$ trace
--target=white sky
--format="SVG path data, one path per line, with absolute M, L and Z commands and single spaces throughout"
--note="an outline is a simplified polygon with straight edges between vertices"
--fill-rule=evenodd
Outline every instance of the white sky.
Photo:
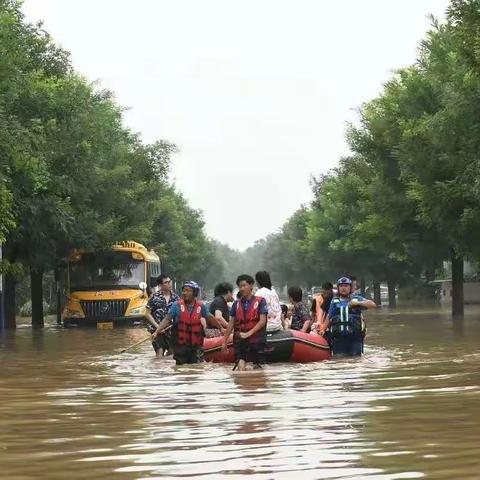
M 208 234 L 237 248 L 244 249 L 260 238 L 278 229 L 299 206 L 311 200 L 310 175 L 326 172 L 348 151 L 344 138 L 346 122 L 356 119 L 355 109 L 377 94 L 394 69 L 407 65 L 415 59 L 417 44 L 429 27 L 428 13 L 442 17 L 448 0 L 72 0 L 25 0 L 23 11 L 32 22 L 41 19 L 56 41 L 71 52 L 74 66 L 91 80 L 100 80 L 102 86 L 114 91 L 120 104 L 130 108 L 124 117 L 128 126 L 142 133 L 144 140 L 167 139 L 177 144 L 182 151 L 173 158 L 172 178 L 194 207 L 204 210 Z

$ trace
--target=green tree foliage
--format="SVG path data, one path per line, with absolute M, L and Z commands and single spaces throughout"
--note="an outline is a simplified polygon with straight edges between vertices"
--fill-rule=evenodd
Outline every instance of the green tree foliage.
M 6 242 L 4 251 L 9 265 L 23 265 L 25 270 L 30 272 L 32 292 L 32 321 L 39 326 L 43 324 L 42 280 L 44 272 L 54 269 L 59 259 L 65 257 L 71 248 L 105 248 L 117 241 L 132 239 L 159 247 L 180 277 L 206 276 L 208 265 L 219 264 L 215 257 L 215 251 L 205 234 L 202 214 L 190 208 L 184 198 L 168 185 L 170 158 L 177 148 L 164 140 L 146 146 L 137 136 L 122 125 L 122 111 L 110 92 L 99 89 L 74 72 L 70 64 L 68 53 L 57 47 L 41 26 L 26 23 L 20 10 L 20 4 L 14 0 L 0 0 L 0 241 Z M 8 306 L 14 305 L 14 268 L 7 277 Z M 15 308 L 9 308 L 10 324 L 14 323 Z
M 207 238 L 204 232 L 204 220 L 201 212 L 190 207 L 185 198 L 171 186 L 159 184 L 158 200 L 152 211 L 153 224 L 151 230 L 151 243 L 156 251 L 163 257 L 166 270 L 180 281 L 192 278 L 203 283 L 207 283 L 210 288 L 217 275 L 221 276 L 223 269 L 222 265 L 216 253 L 215 244 Z
M 309 285 L 315 277 L 334 278 L 337 274 L 350 272 L 375 281 L 387 281 L 393 292 L 396 284 L 420 278 L 427 282 L 433 279 L 435 270 L 447 259 L 452 260 L 454 289 L 453 314 L 463 314 L 463 258 L 478 260 L 480 240 L 480 187 L 479 133 L 480 51 L 479 45 L 480 21 L 480 0 L 452 0 L 443 25 L 432 19 L 432 28 L 421 43 L 417 63 L 398 71 L 385 86 L 381 94 L 360 108 L 360 122 L 349 127 L 347 137 L 352 155 L 341 160 L 339 166 L 327 174 L 313 181 L 314 200 L 308 210 L 298 212 L 287 222 L 281 232 L 266 240 L 264 259 L 279 276 Z

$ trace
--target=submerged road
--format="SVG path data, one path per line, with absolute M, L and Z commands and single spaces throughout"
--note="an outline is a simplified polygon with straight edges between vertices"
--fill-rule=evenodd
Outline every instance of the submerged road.
M 339 360 L 307 365 L 280 364 L 267 366 L 262 373 L 232 374 L 231 367 L 210 364 L 178 368 L 170 361 L 155 361 L 149 344 L 122 355 L 117 351 L 145 335 L 142 330 L 63 330 L 52 326 L 39 332 L 23 327 L 0 338 L 0 477 L 11 480 L 56 479 L 133 479 L 216 478 L 295 479 L 409 479 L 416 478 L 478 480 L 480 473 L 480 310 L 468 310 L 464 323 L 453 323 L 446 312 L 411 311 L 400 313 L 379 312 L 368 316 L 369 331 L 365 358 L 358 360 Z

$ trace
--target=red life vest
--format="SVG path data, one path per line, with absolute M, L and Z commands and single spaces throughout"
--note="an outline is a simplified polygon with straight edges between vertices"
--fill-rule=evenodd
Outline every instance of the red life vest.
M 179 345 L 186 345 L 184 344 L 202 346 L 203 344 L 203 327 L 201 322 L 202 314 L 202 307 L 203 303 L 196 301 L 193 307 L 192 313 L 190 313 L 188 307 L 183 299 L 179 301 L 180 309 L 180 318 L 176 328 L 177 334 L 177 341 Z
M 243 303 L 241 299 L 237 301 L 237 306 L 234 326 L 235 334 L 237 335 L 241 332 L 247 332 L 254 328 L 260 319 L 259 307 L 263 297 L 258 297 L 254 296 L 251 300 L 247 311 L 244 310 Z M 248 340 L 254 340 L 260 338 L 265 335 L 266 327 L 264 328 Z

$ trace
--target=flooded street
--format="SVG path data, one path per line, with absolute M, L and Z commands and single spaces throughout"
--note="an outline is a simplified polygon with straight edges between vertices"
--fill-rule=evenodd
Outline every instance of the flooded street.
M 409 312 L 369 314 L 366 354 L 362 360 L 339 360 L 307 365 L 281 364 L 268 366 L 260 373 L 232 374 L 230 366 L 206 365 L 176 368 L 171 361 L 161 362 L 154 360 L 149 343 L 130 353 L 118 354 L 119 350 L 145 336 L 144 330 L 63 330 L 52 326 L 36 333 L 25 327 L 3 335 L 0 346 L 0 477 L 11 480 L 56 479 L 238 478 L 275 479 L 362 479 L 479 479 L 480 471 L 480 315 L 478 310 L 468 310 L 464 323 L 453 323 L 446 313 Z

